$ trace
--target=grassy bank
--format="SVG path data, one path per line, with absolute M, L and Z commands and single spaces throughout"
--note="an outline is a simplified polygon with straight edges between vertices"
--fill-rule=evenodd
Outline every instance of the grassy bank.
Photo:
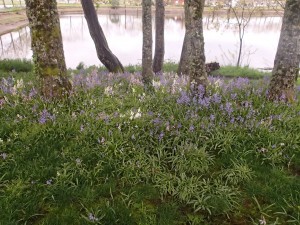
M 275 103 L 264 100 L 268 79 L 250 80 L 246 78 L 226 79 L 211 77 L 207 96 L 203 98 L 200 88 L 199 96 L 193 97 L 188 94 L 186 77 L 178 77 L 172 72 L 155 78 L 155 92 L 151 94 L 144 93 L 140 73 L 112 75 L 98 69 L 73 71 L 72 80 L 74 89 L 69 99 L 54 102 L 50 102 L 40 97 L 34 83 L 21 80 L 24 75 L 32 76 L 31 72 L 13 73 L 14 79 L 7 76 L 0 80 L 0 224 L 10 225 L 23 224 L 62 224 L 66 225 L 101 224 L 142 224 L 203 224 L 207 225 L 252 224 L 300 224 L 300 184 L 299 180 L 300 162 L 300 106 L 298 102 L 293 104 Z

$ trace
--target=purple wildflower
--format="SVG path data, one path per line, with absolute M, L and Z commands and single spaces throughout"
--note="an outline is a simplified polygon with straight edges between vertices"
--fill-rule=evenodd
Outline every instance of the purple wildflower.
M 202 98 L 199 98 L 198 103 L 199 105 L 205 108 L 208 108 L 210 105 L 210 98 L 206 97 Z
M 80 131 L 83 132 L 84 130 L 84 125 L 81 125 L 80 127 Z
M 194 127 L 192 124 L 189 129 L 190 132 L 193 132 L 195 128 Z
M 37 91 L 34 87 L 30 90 L 29 94 L 29 98 L 31 98 L 37 95 L 38 92 Z
M 154 124 L 155 125 L 159 125 L 161 122 L 162 121 L 158 118 L 156 118 L 152 121 Z
M 164 133 L 162 131 L 159 136 L 159 141 L 161 141 L 163 139 L 164 135 Z
M 39 123 L 41 124 L 45 124 L 49 119 L 53 121 L 54 119 L 55 121 L 55 115 L 51 115 L 45 108 L 40 114 Z
M 180 104 L 189 104 L 191 100 L 187 93 L 188 92 L 183 91 L 179 94 L 181 94 L 179 98 L 177 99 L 177 103 Z
M 220 95 L 216 93 L 214 94 L 213 94 L 211 98 L 211 102 L 217 104 L 221 103 L 222 98 L 221 95 Z
M 232 93 L 231 95 L 231 99 L 234 100 L 237 98 L 237 94 L 236 93 Z
M 51 185 L 52 183 L 52 179 L 50 179 L 46 181 L 47 186 L 48 185 Z
M 5 103 L 6 102 L 4 98 L 1 98 L 0 101 L 0 107 L 2 107 Z

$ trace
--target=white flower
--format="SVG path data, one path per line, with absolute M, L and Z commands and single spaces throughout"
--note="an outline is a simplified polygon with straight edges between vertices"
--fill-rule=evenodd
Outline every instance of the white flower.
M 263 215 L 259 221 L 259 224 L 262 225 L 266 225 L 267 224 L 265 219 Z
M 109 86 L 105 88 L 104 93 L 105 95 L 109 96 L 113 94 L 113 88 L 110 86 Z
M 0 138 L 0 144 L 2 144 L 4 142 L 3 139 Z
M 80 161 L 82 160 L 78 158 L 75 160 L 77 165 L 80 165 L 82 161 Z
M 265 148 L 262 148 L 257 151 L 261 153 L 265 153 L 269 150 Z
M 19 89 L 23 88 L 24 86 L 23 79 L 18 79 L 17 81 L 16 88 Z
M 136 113 L 131 110 L 130 113 L 130 120 L 137 119 L 135 118 L 140 118 L 142 115 L 140 109 L 140 107 Z
M 7 157 L 7 153 L 4 153 L 0 154 L 0 155 L 3 159 L 4 161 Z
M 155 88 L 157 88 L 161 86 L 161 82 L 159 81 L 157 81 L 153 80 L 152 83 Z

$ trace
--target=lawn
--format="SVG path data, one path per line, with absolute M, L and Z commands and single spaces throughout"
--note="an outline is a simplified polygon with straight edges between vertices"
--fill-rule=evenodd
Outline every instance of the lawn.
M 240 78 L 228 79 L 209 77 L 210 84 L 205 96 L 201 87 L 197 96 L 191 96 L 187 88 L 187 77 L 177 77 L 172 71 L 155 77 L 153 93 L 145 93 L 139 72 L 114 75 L 95 68 L 86 69 L 82 67 L 70 73 L 73 84 L 73 91 L 68 99 L 51 102 L 40 97 L 31 72 L 5 72 L 0 83 L 0 224 L 6 225 L 27 224 L 71 225 L 96 224 L 142 224 L 203 224 L 207 225 L 252 224 L 300 224 L 300 103 L 268 102 L 265 97 L 269 78 L 257 79 Z

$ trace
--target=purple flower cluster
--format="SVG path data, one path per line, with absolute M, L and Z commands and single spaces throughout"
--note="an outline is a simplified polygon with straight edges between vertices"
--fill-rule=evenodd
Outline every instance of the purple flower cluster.
M 49 120 L 53 121 L 57 118 L 56 117 L 55 115 L 48 112 L 47 109 L 44 109 L 40 114 L 40 116 L 38 120 L 38 121 L 40 124 L 44 124 Z

